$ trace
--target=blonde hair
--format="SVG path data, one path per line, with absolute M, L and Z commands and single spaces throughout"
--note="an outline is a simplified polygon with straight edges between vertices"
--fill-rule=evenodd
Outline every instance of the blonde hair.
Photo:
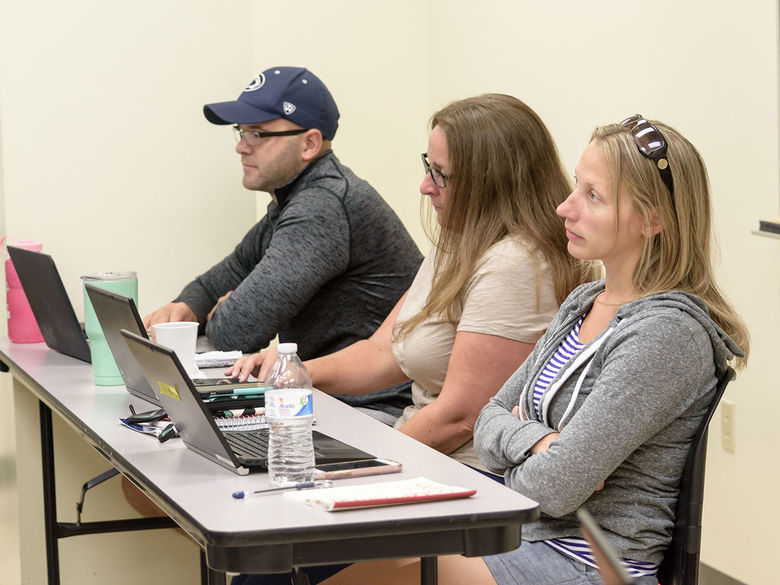
M 663 135 L 668 145 L 666 154 L 673 179 L 673 195 L 663 181 L 655 164 L 640 153 L 628 129 L 620 125 L 614 124 L 596 128 L 591 139 L 602 151 L 610 168 L 612 184 L 616 193 L 623 191 L 630 195 L 633 207 L 642 217 L 645 225 L 660 224 L 661 230 L 656 235 L 646 238 L 642 254 L 633 274 L 633 286 L 644 296 L 674 290 L 679 290 L 695 295 L 705 303 L 713 319 L 745 353 L 745 357 L 737 360 L 737 367 L 745 367 L 749 350 L 749 334 L 745 325 L 719 289 L 714 278 L 711 255 L 711 209 L 709 183 L 706 167 L 696 148 L 673 128 L 659 122 L 650 121 Z
M 486 94 L 450 103 L 431 117 L 431 128 L 439 127 L 446 135 L 451 177 L 446 180 L 450 195 L 436 243 L 438 247 L 431 291 L 422 310 L 401 325 L 398 334 L 403 337 L 430 316 L 441 316 L 454 323 L 459 319 L 463 291 L 489 248 L 506 237 L 516 237 L 546 260 L 553 278 L 556 298 L 560 304 L 576 286 L 592 278 L 591 267 L 568 255 L 563 220 L 555 214 L 556 206 L 567 196 L 571 186 L 563 169 L 553 140 L 544 124 L 531 108 L 512 96 L 500 94 Z M 537 291 L 541 288 L 541 261 L 537 261 Z

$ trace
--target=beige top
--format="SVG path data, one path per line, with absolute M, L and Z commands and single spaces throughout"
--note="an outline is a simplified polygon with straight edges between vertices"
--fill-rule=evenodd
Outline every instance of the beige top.
M 467 285 L 459 322 L 455 324 L 436 318 L 430 318 L 419 325 L 402 340 L 393 342 L 393 355 L 404 373 L 413 380 L 412 389 L 413 405 L 407 407 L 394 426 L 399 427 L 420 409 L 433 402 L 441 391 L 457 330 L 494 335 L 532 344 L 538 340 L 558 310 L 552 278 L 546 261 L 528 249 L 526 245 L 516 239 L 506 238 L 490 249 Z M 423 306 L 431 289 L 436 247 L 422 263 L 399 314 L 398 324 L 416 314 Z M 450 455 L 456 459 L 484 470 L 474 453 L 470 440 Z M 537 274 L 541 275 L 541 282 L 537 283 Z

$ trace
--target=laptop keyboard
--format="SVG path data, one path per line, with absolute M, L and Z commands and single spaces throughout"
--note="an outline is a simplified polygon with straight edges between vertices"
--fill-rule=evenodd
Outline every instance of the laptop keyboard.
M 264 465 L 267 459 L 269 432 L 268 428 L 249 431 L 223 431 L 223 434 L 231 448 L 240 460 L 254 460 Z

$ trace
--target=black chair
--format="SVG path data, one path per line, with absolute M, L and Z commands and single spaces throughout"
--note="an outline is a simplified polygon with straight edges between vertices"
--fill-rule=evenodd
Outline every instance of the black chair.
M 729 366 L 719 380 L 711 405 L 693 439 L 682 477 L 680 491 L 676 508 L 676 516 L 672 542 L 659 568 L 658 579 L 660 585 L 697 585 L 698 581 L 705 471 L 708 425 L 728 384 L 735 376 L 735 371 Z

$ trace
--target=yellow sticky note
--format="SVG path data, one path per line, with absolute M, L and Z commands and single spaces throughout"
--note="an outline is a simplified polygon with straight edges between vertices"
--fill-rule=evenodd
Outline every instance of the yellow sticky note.
M 158 380 L 157 383 L 160 390 L 160 393 L 171 397 L 177 400 L 181 401 L 179 393 L 176 387 L 165 383 Z

